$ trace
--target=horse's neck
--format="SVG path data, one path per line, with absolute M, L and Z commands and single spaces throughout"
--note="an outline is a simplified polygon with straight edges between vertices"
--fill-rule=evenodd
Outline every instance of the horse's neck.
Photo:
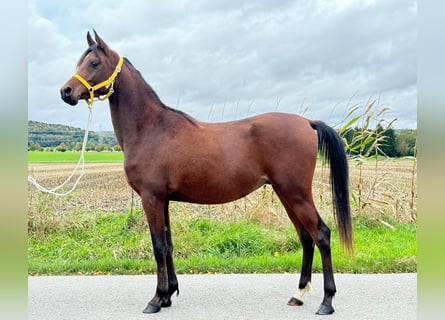
M 119 82 L 113 94 L 109 97 L 111 117 L 116 136 L 121 147 L 125 150 L 126 146 L 132 145 L 136 146 L 144 130 L 148 130 L 155 127 L 162 112 L 162 105 L 155 93 L 142 79 L 127 67 L 119 75 Z

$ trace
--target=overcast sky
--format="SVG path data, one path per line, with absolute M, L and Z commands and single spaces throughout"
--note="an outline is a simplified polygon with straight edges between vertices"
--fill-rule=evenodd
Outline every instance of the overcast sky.
M 305 116 L 335 125 L 342 119 L 348 107 L 357 104 L 363 107 L 371 100 L 378 99 L 379 108 L 389 107 L 392 111 L 388 118 L 397 118 L 395 128 L 416 128 L 417 112 L 416 66 L 417 14 L 416 1 L 402 0 L 398 1 L 382 0 L 253 1 L 205 0 L 181 1 L 106 0 L 84 1 L 41 0 L 29 2 L 28 119 L 85 128 L 88 111 L 85 103 L 81 102 L 75 107 L 68 106 L 60 99 L 59 88 L 74 74 L 76 62 L 87 47 L 86 32 L 94 28 L 110 47 L 130 60 L 167 105 L 180 109 L 203 121 L 220 121 L 237 119 L 269 111 L 278 111 L 300 114 L 306 109 Z M 96 102 L 93 106 L 92 130 L 112 130 L 108 102 Z

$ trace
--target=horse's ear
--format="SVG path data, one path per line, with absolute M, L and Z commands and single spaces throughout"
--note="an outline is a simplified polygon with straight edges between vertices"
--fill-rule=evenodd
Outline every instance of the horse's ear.
M 106 54 L 108 50 L 108 45 L 98 36 L 97 32 L 93 29 L 93 30 L 95 37 L 97 45 L 103 49 Z
M 94 43 L 95 45 L 95 43 L 91 36 L 89 30 L 87 33 L 87 41 L 89 46 L 92 46 Z

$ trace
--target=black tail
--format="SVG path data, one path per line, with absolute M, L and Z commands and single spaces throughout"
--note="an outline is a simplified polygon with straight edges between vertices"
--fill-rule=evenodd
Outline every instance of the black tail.
M 353 251 L 353 241 L 351 217 L 349 198 L 349 188 L 348 184 L 349 177 L 347 160 L 343 141 L 336 131 L 321 121 L 310 121 L 312 128 L 317 131 L 318 141 L 318 149 L 329 163 L 330 169 L 330 180 L 332 195 L 334 212 L 341 241 L 346 250 L 351 254 Z

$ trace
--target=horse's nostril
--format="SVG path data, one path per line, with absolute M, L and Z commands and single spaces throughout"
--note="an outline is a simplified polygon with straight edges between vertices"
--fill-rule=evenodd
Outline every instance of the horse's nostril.
M 70 96 L 72 93 L 72 88 L 68 86 L 69 87 L 64 88 L 63 91 L 64 95 L 66 96 Z

